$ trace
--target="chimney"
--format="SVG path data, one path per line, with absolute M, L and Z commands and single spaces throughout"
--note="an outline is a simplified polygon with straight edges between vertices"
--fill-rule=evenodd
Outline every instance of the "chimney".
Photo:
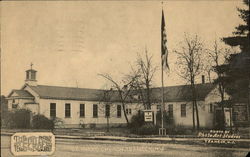
M 202 84 L 205 84 L 205 77 L 206 76 L 202 75 Z

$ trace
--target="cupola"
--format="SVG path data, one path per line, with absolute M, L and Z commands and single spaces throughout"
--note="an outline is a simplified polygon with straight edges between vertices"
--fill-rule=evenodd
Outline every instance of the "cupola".
M 28 70 L 26 70 L 26 78 L 25 83 L 31 86 L 36 86 L 37 85 L 36 74 L 37 71 L 33 69 L 32 68 L 33 64 L 31 62 L 30 69 Z

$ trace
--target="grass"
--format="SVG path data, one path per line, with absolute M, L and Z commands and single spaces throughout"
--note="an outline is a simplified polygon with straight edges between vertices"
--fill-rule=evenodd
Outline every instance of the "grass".
M 125 127 L 115 128 L 116 127 L 111 127 L 108 133 L 106 128 L 84 128 L 74 129 L 66 128 L 54 129 L 53 132 L 56 135 L 61 135 L 80 136 L 90 136 L 97 135 L 110 136 L 129 137 L 134 137 L 132 138 L 141 137 L 161 137 L 158 135 L 139 135 L 131 134 L 129 129 Z M 1 132 L 13 133 L 18 132 L 51 132 L 51 130 L 43 129 L 7 129 L 1 128 Z M 185 131 L 181 134 L 178 133 L 180 132 L 169 132 L 169 137 L 181 137 L 179 138 L 193 137 L 193 138 L 197 137 L 198 132 L 195 132 Z M 240 138 L 250 139 L 250 129 L 248 128 L 239 128 L 239 132 L 238 134 L 242 137 Z

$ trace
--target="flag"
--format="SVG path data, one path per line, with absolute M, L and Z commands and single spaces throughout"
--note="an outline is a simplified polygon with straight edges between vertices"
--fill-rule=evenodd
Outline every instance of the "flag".
M 167 42 L 167 36 L 165 26 L 165 22 L 164 13 L 162 9 L 162 19 L 161 23 L 162 21 L 161 26 L 161 54 L 162 64 L 163 68 L 165 68 L 169 69 L 168 61 L 168 57 Z

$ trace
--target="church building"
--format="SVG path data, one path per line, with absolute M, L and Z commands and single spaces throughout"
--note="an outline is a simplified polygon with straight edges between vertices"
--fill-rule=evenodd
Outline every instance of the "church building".
M 38 85 L 36 78 L 37 71 L 31 68 L 26 71 L 26 78 L 25 83 L 20 89 L 12 90 L 8 96 L 8 110 L 14 110 L 18 108 L 25 108 L 31 110 L 33 114 L 42 114 L 49 118 L 53 118 L 57 117 L 63 121 L 63 127 L 68 128 L 81 128 L 83 123 L 87 127 L 92 125 L 97 127 L 106 126 L 106 116 L 109 115 L 110 119 L 109 121 L 111 126 L 119 126 L 126 125 L 126 121 L 121 103 L 115 95 L 109 107 L 105 107 L 102 97 L 106 90 L 97 89 L 81 88 L 65 87 L 42 85 Z M 192 100 L 191 89 L 189 85 L 182 85 L 178 86 L 174 86 L 164 87 L 164 95 L 165 103 L 164 107 L 168 114 L 173 120 L 174 125 L 189 127 L 192 127 Z M 212 128 L 216 122 L 216 118 L 214 113 L 216 109 L 216 102 L 220 102 L 220 99 L 216 85 L 204 82 L 196 85 L 197 93 L 197 99 L 199 111 L 200 127 Z M 140 100 L 131 99 L 125 110 L 129 120 L 130 120 L 133 115 L 137 114 L 139 110 L 143 110 L 143 106 Z M 161 88 L 151 88 L 152 96 L 152 109 L 155 113 L 160 111 L 161 97 Z M 230 119 L 227 118 L 227 124 L 231 123 Z

